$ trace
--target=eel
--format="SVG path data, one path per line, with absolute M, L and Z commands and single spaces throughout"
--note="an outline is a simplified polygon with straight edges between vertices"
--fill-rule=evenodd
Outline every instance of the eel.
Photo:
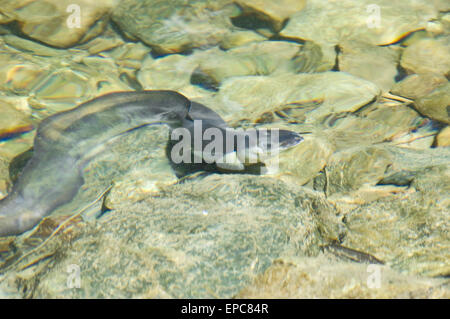
M 218 173 L 243 173 L 260 175 L 266 173 L 264 160 L 298 144 L 304 139 L 300 134 L 289 130 L 275 129 L 249 129 L 243 130 L 231 128 L 217 113 L 204 105 L 191 100 L 191 106 L 188 117 L 183 120 L 182 128 L 189 132 L 191 142 L 187 143 L 190 154 L 184 163 L 174 163 L 172 151 L 176 143 L 183 139 L 179 136 L 174 136 L 172 131 L 166 150 L 166 154 L 178 178 L 198 171 L 212 171 Z M 216 140 L 216 136 L 207 137 L 205 133 L 212 128 L 222 138 L 222 143 L 218 144 L 219 150 L 215 149 L 213 158 L 206 156 L 208 144 Z M 201 143 L 197 143 L 198 148 L 196 149 L 195 137 L 202 133 Z
M 126 133 L 144 126 L 156 124 L 168 125 L 172 131 L 181 127 L 194 134 L 196 121 L 201 121 L 202 150 L 206 142 L 203 138 L 203 133 L 209 128 L 213 128 L 225 135 L 232 130 L 219 115 L 204 105 L 191 101 L 178 92 L 165 90 L 147 90 L 109 93 L 86 102 L 70 110 L 53 115 L 42 121 L 38 127 L 34 143 L 34 152 L 6 198 L 0 200 L 0 237 L 18 235 L 32 228 L 57 208 L 73 199 L 83 184 L 83 170 L 87 163 L 104 149 L 112 141 Z M 240 170 L 245 166 L 246 154 L 250 153 L 261 152 L 259 144 L 253 146 L 245 143 L 245 148 L 240 151 L 238 145 L 233 149 L 218 154 L 220 158 L 227 158 L 234 154 L 235 163 L 216 163 L 218 167 L 222 166 L 229 170 Z M 276 144 L 272 139 L 262 148 L 270 152 L 274 150 L 279 151 L 296 145 L 304 139 L 296 132 L 285 130 L 276 130 L 277 134 Z M 233 138 L 247 140 L 244 132 L 238 131 Z M 266 129 L 255 130 L 259 140 L 264 141 L 260 137 Z M 276 131 L 268 130 L 269 134 Z
M 171 127 L 179 127 L 189 112 L 190 102 L 185 96 L 173 91 L 142 91 L 140 92 L 116 92 L 107 94 L 81 104 L 73 109 L 50 116 L 41 122 L 38 128 L 34 142 L 34 152 L 32 157 L 26 165 L 7 197 L 0 201 L 0 237 L 20 234 L 32 228 L 44 217 L 48 215 L 58 207 L 70 201 L 77 193 L 84 181 L 82 171 L 87 162 L 102 150 L 102 145 L 114 138 L 139 127 L 152 124 L 165 124 Z

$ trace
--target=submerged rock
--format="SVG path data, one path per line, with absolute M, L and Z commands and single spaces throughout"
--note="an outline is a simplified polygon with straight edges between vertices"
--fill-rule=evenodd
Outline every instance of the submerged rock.
M 19 53 L 19 55 L 23 52 L 32 54 L 33 55 L 49 57 L 55 57 L 63 55 L 67 55 L 66 51 L 62 49 L 56 49 L 40 43 L 10 34 L 6 34 L 1 37 L 7 45 L 11 48 L 16 49 Z
M 223 83 L 217 96 L 218 102 L 227 105 L 230 110 L 229 119 L 236 119 L 236 113 L 241 118 L 252 120 L 265 113 L 281 109 L 303 109 L 304 104 L 311 107 L 306 108 L 305 118 L 298 120 L 312 123 L 322 120 L 331 114 L 353 112 L 376 99 L 380 92 L 378 87 L 372 83 L 343 72 L 325 72 L 312 74 L 285 74 L 274 76 L 250 76 L 231 78 Z
M 125 34 L 133 38 L 138 39 L 150 46 L 157 52 L 161 54 L 175 53 L 187 51 L 193 48 L 213 46 L 219 43 L 223 38 L 231 33 L 233 28 L 229 18 L 234 15 L 239 14 L 239 9 L 233 5 L 231 0 L 197 1 L 176 0 L 172 1 L 155 0 L 127 0 L 122 2 L 113 10 L 112 18 Z
M 94 55 L 98 54 L 102 52 L 108 51 L 123 45 L 125 44 L 124 40 L 118 33 L 114 31 L 114 30 L 110 23 L 106 28 L 104 32 L 98 36 L 84 43 L 78 45 L 74 48 L 81 50 L 86 50 L 90 55 Z
M 173 54 L 158 59 L 154 59 L 150 56 L 147 56 L 143 62 L 141 69 L 138 71 L 137 78 L 142 87 L 146 89 L 165 89 L 179 90 L 190 84 L 190 78 L 191 74 L 198 64 L 199 62 L 193 58 L 194 55 L 188 57 L 178 54 Z
M 283 72 L 289 72 L 291 65 L 291 60 L 299 50 L 299 45 L 293 43 L 278 41 L 263 41 L 265 42 L 252 43 L 248 45 L 239 47 L 223 52 L 219 52 L 211 58 L 201 60 L 198 68 L 196 68 L 192 75 L 191 80 L 192 84 L 198 84 L 211 89 L 217 90 L 221 82 L 227 78 L 235 76 L 256 75 L 268 75 L 275 72 L 279 73 Z
M 450 127 L 448 126 L 447 125 L 436 137 L 436 146 L 441 147 L 446 147 L 450 146 Z
M 191 83 L 201 86 L 210 90 L 217 91 L 223 81 L 228 78 L 236 76 L 281 74 L 294 73 L 304 73 L 321 72 L 331 70 L 335 63 L 336 54 L 334 50 L 331 52 L 327 51 L 323 51 L 321 47 L 312 42 L 306 42 L 303 46 L 293 42 L 279 41 L 260 41 L 231 49 L 225 52 L 213 49 L 208 50 L 209 54 L 197 52 L 193 54 L 198 56 L 198 66 L 191 75 Z M 192 60 L 188 57 L 185 61 Z
M 398 128 L 387 127 L 383 122 L 372 119 L 366 118 L 362 116 L 354 114 L 347 114 L 342 114 L 330 115 L 318 128 L 325 137 L 334 147 L 336 151 L 343 150 L 357 146 L 366 146 L 382 142 L 387 137 L 401 130 L 402 125 Z
M 322 138 L 305 136 L 305 140 L 299 145 L 291 149 L 281 152 L 276 159 L 271 161 L 270 159 L 264 162 L 269 169 L 275 160 L 278 170 L 272 173 L 278 178 L 286 182 L 301 185 L 305 185 L 315 177 L 323 170 L 334 150 L 333 146 L 326 140 Z
M 57 111 L 63 111 L 96 96 L 113 91 L 130 90 L 131 86 L 128 82 L 124 81 L 122 75 L 130 65 L 140 67 L 140 62 L 136 56 L 136 48 L 140 45 L 133 44 L 133 50 L 129 50 L 129 46 L 123 46 L 129 51 L 125 58 L 128 62 L 121 66 L 122 57 L 117 56 L 117 62 L 106 53 L 90 57 L 88 52 L 81 49 L 58 50 L 54 49 L 49 50 L 41 50 L 43 46 L 28 40 L 20 41 L 24 47 L 14 47 L 8 44 L 0 47 L 0 88 L 8 95 L 24 97 L 27 101 L 27 108 L 30 107 L 38 113 L 38 118 L 43 118 Z M 150 51 L 147 47 L 142 57 Z
M 31 121 L 25 113 L 21 112 L 8 103 L 4 101 L 0 100 L 0 109 L 2 115 L 0 119 L 0 141 L 12 138 L 21 134 L 32 130 L 33 126 Z
M 450 4 L 445 0 L 432 0 L 432 2 L 439 11 L 444 12 L 448 12 L 450 9 Z
M 449 256 L 450 247 L 448 213 L 450 203 L 447 198 L 450 178 L 448 165 L 440 167 L 437 166 L 430 170 L 426 170 L 416 174 L 412 185 L 417 191 L 397 195 L 370 203 L 361 207 L 357 207 L 346 215 L 346 224 L 349 230 L 348 235 L 344 240 L 344 244 L 373 254 L 385 261 L 393 268 L 415 274 L 431 276 L 447 276 L 450 272 Z
M 21 171 L 13 158 L 33 145 L 35 122 L 104 93 L 123 90 L 172 89 L 215 110 L 233 127 L 275 127 L 301 132 L 304 142 L 265 161 L 269 176 L 198 173 L 178 179 L 166 157 L 167 128 L 158 125 L 135 130 L 107 145 L 107 149 L 84 168 L 85 183 L 74 199 L 46 218 L 31 232 L 12 238 L 0 239 L 0 297 L 187 297 L 446 297 L 449 291 L 444 280 L 419 277 L 424 276 L 449 277 L 450 248 L 448 214 L 450 208 L 449 133 L 448 64 L 448 15 L 443 1 L 404 3 L 390 1 L 328 1 L 320 0 L 300 1 L 221 0 L 123 1 L 114 9 L 113 22 L 100 36 L 108 11 L 118 1 L 110 0 L 101 4 L 90 3 L 82 17 L 82 28 L 67 29 L 66 1 L 0 1 L 0 23 L 16 23 L 0 27 L 0 198 L 5 196 L 15 178 L 11 171 Z M 353 251 L 357 257 L 353 262 L 386 263 L 381 269 L 381 289 L 367 288 L 367 266 L 340 260 L 349 257 L 324 251 L 337 239 L 343 252 Z M 71 289 L 67 284 L 69 267 L 80 266 L 81 289 Z M 402 103 L 379 96 L 388 91 L 414 101 L 399 98 Z M 386 46 L 419 29 L 425 29 L 397 45 Z M 64 226 L 43 247 L 32 252 L 60 226 Z M 30 39 L 11 34 L 11 26 L 21 29 Z M 377 25 L 377 6 L 381 11 L 381 22 Z M 108 188 L 105 197 L 92 202 Z M 408 74 L 397 84 L 395 78 Z M 55 48 L 76 45 L 68 50 Z M 397 70 L 400 50 L 403 54 Z
M 349 230 L 341 244 L 374 255 L 396 270 L 413 274 L 432 276 L 447 276 L 450 270 L 449 257 L 448 253 L 450 246 L 448 215 L 450 204 L 447 193 L 450 191 L 448 158 L 449 154 L 448 148 L 439 148 L 424 150 L 416 150 L 390 146 L 379 146 L 375 149 L 383 156 L 371 156 L 369 151 L 375 148 L 348 150 L 342 153 L 353 160 L 349 162 L 338 152 L 329 161 L 335 163 L 337 158 L 342 160 L 333 165 L 327 165 L 327 189 L 342 193 L 327 197 L 339 207 L 345 216 L 344 220 Z M 349 196 L 344 195 L 356 187 L 361 187 Z M 370 187 L 364 187 L 361 182 L 368 183 Z M 372 162 L 378 165 L 366 165 L 366 162 Z M 351 197 L 354 205 L 348 205 Z
M 60 68 L 56 70 L 52 68 L 45 79 L 30 92 L 29 103 L 32 108 L 43 113 L 43 116 L 72 108 L 79 104 L 102 94 L 114 91 L 126 90 L 130 90 L 130 86 L 120 80 L 118 72 L 107 58 L 83 59 L 84 63 L 69 65 L 71 66 L 64 65 Z M 108 73 L 102 72 L 102 68 L 108 70 Z M 91 67 L 96 64 L 96 68 Z
M 331 195 L 338 192 L 349 192 L 357 190 L 365 185 L 374 186 L 382 179 L 388 166 L 392 164 L 393 158 L 387 151 L 380 147 L 355 147 L 355 148 L 344 150 L 333 154 L 328 162 L 326 167 L 327 185 L 327 195 Z
M 9 163 L 1 157 L 0 158 L 0 199 L 5 198 L 8 192 L 8 188 L 10 184 L 9 171 Z
M 303 10 L 293 15 L 286 26 L 281 32 L 281 36 L 298 38 L 304 40 L 310 40 L 323 45 L 333 46 L 344 41 L 355 40 L 366 42 L 373 45 L 385 45 L 395 43 L 408 34 L 414 31 L 425 28 L 429 20 L 437 17 L 437 11 L 429 1 L 421 0 L 412 2 L 405 2 L 385 0 L 376 1 L 368 0 L 355 1 L 351 0 L 330 1 L 326 0 L 309 0 Z
M 299 51 L 293 58 L 290 67 L 293 70 L 297 73 L 308 73 L 330 71 L 335 67 L 336 61 L 336 52 L 335 48 L 325 46 L 321 46 L 311 41 L 305 41 L 305 43 L 301 46 Z
M 114 62 L 118 65 L 122 67 L 126 67 L 130 68 L 139 69 L 143 60 L 148 56 L 151 50 L 146 46 L 141 43 L 127 43 L 117 47 L 108 52 L 103 54 L 105 56 L 109 56 L 114 59 Z
M 63 101 L 69 99 L 79 99 L 84 96 L 86 96 L 89 89 L 88 85 L 86 82 L 87 78 L 80 74 L 67 69 L 68 70 L 63 70 L 54 72 L 48 79 L 38 86 L 36 90 L 36 98 L 46 100 L 59 100 Z
M 343 71 L 373 82 L 379 86 L 384 91 L 388 91 L 394 85 L 397 74 L 397 66 L 400 52 L 390 47 L 379 47 L 374 45 L 370 45 L 353 41 L 354 42 L 345 42 L 339 44 L 340 51 L 338 56 L 339 70 Z
M 241 46 L 254 42 L 258 42 L 262 41 L 267 40 L 267 38 L 255 32 L 246 30 L 247 31 L 235 31 L 231 33 L 224 36 L 220 43 L 220 47 L 226 50 L 237 47 Z
M 444 279 L 432 279 L 416 276 L 406 275 L 382 265 L 372 265 L 352 263 L 331 258 L 327 256 L 322 255 L 314 258 L 281 258 L 277 260 L 262 274 L 256 277 L 254 281 L 240 292 L 235 298 L 349 298 L 450 298 L 450 293 Z
M 430 93 L 414 102 L 414 106 L 420 113 L 433 119 L 450 125 L 450 83 L 447 83 L 440 86 L 435 89 Z
M 49 64 L 47 63 L 42 63 L 42 60 L 32 59 L 28 59 L 25 54 L 14 54 L 13 52 L 4 50 L 0 56 L 0 86 L 4 91 L 16 94 L 26 94 L 38 86 L 41 82 L 45 80 L 48 74 Z
M 437 39 L 430 39 L 428 38 L 418 41 L 407 47 L 403 53 L 401 60 L 401 66 L 409 72 L 412 73 L 433 73 L 445 75 L 450 74 L 450 36 L 445 37 L 441 37 Z
M 281 30 L 284 25 L 285 21 L 292 15 L 297 12 L 302 10 L 305 6 L 307 0 L 282 0 L 276 1 L 254 0 L 237 0 L 235 1 L 243 10 L 244 16 L 253 14 L 260 20 L 264 21 L 269 24 L 270 24 L 273 30 L 277 31 Z
M 82 216 L 86 220 L 90 220 L 106 209 L 113 209 L 124 201 L 137 202 L 148 196 L 157 194 L 164 185 L 171 185 L 177 182 L 177 178 L 167 159 L 165 150 L 169 132 L 167 126 L 155 125 L 128 133 L 113 142 L 106 145 L 104 151 L 91 161 L 84 169 L 84 184 L 75 197 L 68 203 L 55 210 L 51 215 L 63 215 L 69 212 L 74 213 L 90 203 L 102 192 L 109 187 L 112 186 L 106 199 L 101 203 L 103 207 L 96 207 Z M 127 154 L 126 159 L 123 154 Z
M 446 77 L 440 74 L 432 73 L 427 73 L 423 74 L 412 74 L 408 76 L 393 86 L 391 91 L 392 93 L 406 98 L 415 100 L 424 96 L 428 94 L 436 88 L 441 85 L 447 83 Z
M 195 69 L 204 61 L 216 58 L 214 57 L 222 52 L 216 47 L 208 50 L 195 50 L 193 54 L 186 56 L 179 54 L 173 54 L 155 59 L 148 55 L 144 60 L 140 69 L 137 73 L 137 79 L 143 89 L 160 89 L 164 90 L 168 89 L 177 91 L 191 99 L 208 98 L 214 93 L 197 85 L 191 84 L 191 76 Z M 213 107 L 207 99 L 206 101 L 197 101 L 203 103 L 209 107 Z
M 9 161 L 19 154 L 30 148 L 33 142 L 34 134 L 34 125 L 26 111 L 19 111 L 12 105 L 3 98 L 0 98 L 0 105 L 1 114 L 0 121 L 0 158 L 2 158 L 6 161 Z
M 5 276 L 11 280 L 2 282 L 2 290 L 26 288 L 35 297 L 63 296 L 68 297 L 154 297 L 155 291 L 174 298 L 187 297 L 232 297 L 249 283 L 255 274 L 263 272 L 281 255 L 288 252 L 298 255 L 316 255 L 320 249 L 319 245 L 326 243 L 329 237 L 339 236 L 339 222 L 332 207 L 318 194 L 268 178 L 231 175 L 213 175 L 202 179 L 193 180 L 165 188 L 161 195 L 147 197 L 136 203 L 130 200 L 122 201 L 114 210 L 107 213 L 94 224 L 85 228 L 81 235 L 71 240 L 70 249 L 61 241 L 59 250 L 65 254 L 54 254 L 51 268 L 39 268 L 39 262 L 28 268 L 26 279 L 23 272 L 9 272 Z M 81 271 L 81 289 L 70 289 L 67 285 L 67 266 L 77 264 Z M 36 259 L 45 254 L 45 249 L 32 258 Z
M 389 184 L 397 186 L 410 186 L 416 175 L 420 175 L 425 167 L 445 165 L 449 154 L 448 150 L 426 149 L 417 149 L 405 148 L 389 144 L 385 145 L 381 144 L 374 146 L 358 146 L 337 152 L 332 155 L 326 167 L 327 183 L 327 194 L 340 193 L 344 194 L 352 192 L 367 186 L 387 185 Z
M 338 121 L 334 128 L 343 136 L 353 137 L 353 145 L 357 144 L 361 145 L 371 143 L 391 142 L 396 145 L 401 145 L 407 148 L 407 144 L 434 134 L 436 133 L 436 129 L 433 124 L 429 119 L 423 117 L 413 109 L 402 103 L 396 104 L 377 102 L 358 113 L 357 117 L 345 124 L 346 118 L 350 118 L 349 116 L 343 119 Z M 340 139 L 338 136 L 335 140 L 342 145 L 341 148 L 352 146 L 349 142 L 346 147 L 340 143 Z M 422 148 L 427 148 L 431 146 L 432 142 L 431 142 Z M 364 137 L 364 141 L 358 140 L 358 136 Z
M 66 48 L 87 40 L 101 33 L 107 21 L 107 17 L 109 10 L 117 4 L 118 0 L 108 0 L 99 2 L 95 2 L 88 0 L 78 0 L 75 5 L 72 0 L 48 0 L 32 1 L 24 0 L 16 1 L 2 0 L 0 3 L 0 13 L 9 19 L 3 22 L 15 21 L 23 33 L 31 38 L 56 47 Z

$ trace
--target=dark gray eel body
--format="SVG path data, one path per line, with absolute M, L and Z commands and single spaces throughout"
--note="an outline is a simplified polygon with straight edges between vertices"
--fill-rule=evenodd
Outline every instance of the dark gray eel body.
M 0 201 L 0 237 L 19 234 L 32 228 L 44 217 L 63 204 L 69 202 L 76 194 L 83 183 L 82 168 L 90 158 L 95 155 L 97 148 L 115 137 L 140 126 L 159 123 L 175 127 L 181 126 L 186 118 L 190 107 L 190 101 L 182 95 L 173 91 L 145 91 L 141 92 L 121 92 L 108 94 L 84 103 L 73 109 L 52 116 L 42 121 L 38 128 L 34 143 L 34 153 L 7 197 Z
M 203 105 L 190 101 L 182 95 L 173 91 L 138 91 L 110 93 L 81 104 L 73 109 L 53 115 L 40 123 L 34 142 L 34 152 L 7 197 L 0 201 L 0 237 L 20 234 L 32 228 L 44 217 L 50 214 L 57 208 L 73 199 L 83 184 L 83 169 L 90 159 L 103 150 L 103 146 L 108 142 L 125 133 L 140 127 L 153 124 L 166 124 L 172 129 L 183 127 L 193 132 L 193 120 L 202 120 L 203 129 L 213 127 L 224 131 L 229 128 L 225 121 L 215 112 Z M 291 147 L 302 140 L 301 136 L 292 131 L 280 130 L 279 144 L 283 147 Z

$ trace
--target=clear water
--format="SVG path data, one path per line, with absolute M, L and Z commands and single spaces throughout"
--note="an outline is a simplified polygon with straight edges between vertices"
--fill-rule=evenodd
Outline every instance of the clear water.
M 0 9 L 0 196 L 0 232 L 13 229 L 7 221 L 31 218 L 27 215 L 42 211 L 52 200 L 59 203 L 27 229 L 20 229 L 0 238 L 0 297 L 11 298 L 393 298 L 401 297 L 448 298 L 449 252 L 449 144 L 450 7 L 446 1 L 326 1 L 322 0 L 158 1 L 64 1 L 43 0 L 31 2 L 5 1 Z M 175 165 L 167 144 L 170 131 L 166 125 L 137 126 L 142 115 L 132 106 L 133 99 L 105 101 L 97 98 L 115 91 L 172 90 L 205 107 L 187 118 L 204 118 L 209 126 L 239 129 L 281 129 L 295 132 L 302 137 L 271 156 L 260 153 L 256 167 L 250 168 L 238 151 L 230 155 L 231 165 Z M 83 180 L 79 183 L 66 177 L 79 170 Z M 95 98 L 86 112 L 76 107 Z M 164 99 L 162 109 L 174 106 Z M 52 120 L 51 130 L 43 129 Z

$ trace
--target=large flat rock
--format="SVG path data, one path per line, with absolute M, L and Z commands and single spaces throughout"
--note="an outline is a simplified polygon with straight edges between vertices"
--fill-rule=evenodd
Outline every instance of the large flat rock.
M 381 0 L 377 1 L 367 0 L 356 1 L 350 0 L 309 0 L 303 10 L 293 15 L 286 26 L 281 32 L 283 36 L 309 40 L 325 45 L 335 45 L 345 40 L 356 40 L 375 45 L 385 45 L 394 43 L 413 31 L 425 28 L 428 21 L 437 17 L 437 11 L 432 3 L 424 0 L 416 1 L 399 1 Z

